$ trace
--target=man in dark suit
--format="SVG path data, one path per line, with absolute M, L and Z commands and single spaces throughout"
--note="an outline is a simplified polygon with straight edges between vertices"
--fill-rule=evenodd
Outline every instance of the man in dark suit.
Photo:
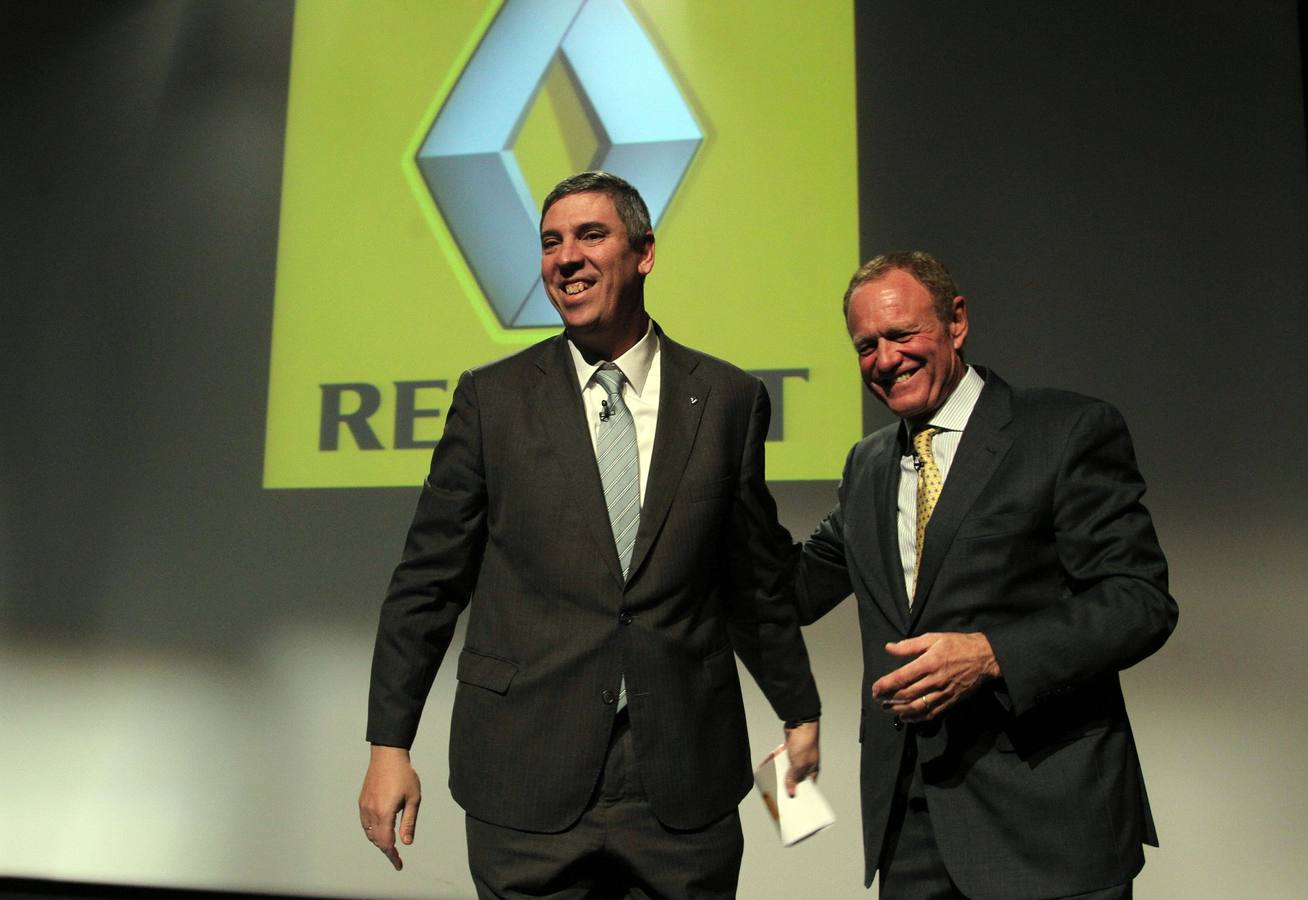
M 752 784 L 745 718 L 733 652 L 740 654 L 785 725 L 791 784 L 816 770 L 819 702 L 785 576 L 789 543 L 764 480 L 764 442 L 770 410 L 763 384 L 730 365 L 672 342 L 646 315 L 642 286 L 654 263 L 654 239 L 646 206 L 631 184 L 606 173 L 584 173 L 561 182 L 544 202 L 541 226 L 543 282 L 566 333 L 462 376 L 382 611 L 372 669 L 368 731 L 373 753 L 359 802 L 362 825 L 372 841 L 400 868 L 393 821 L 400 812 L 399 842 L 411 843 L 421 790 L 407 756 L 426 696 L 463 607 L 471 605 L 465 645 L 459 655 L 450 747 L 450 791 L 465 811 L 471 872 L 481 897 L 625 896 L 734 897 L 743 842 L 736 806 Z
M 1168 592 L 1166 564 L 1141 498 L 1144 487 L 1122 417 L 1106 403 L 1063 391 L 1014 389 L 992 372 L 964 363 L 968 310 L 946 269 L 926 253 L 877 256 L 855 274 L 844 299 L 847 323 L 867 388 L 902 420 L 858 442 L 847 458 L 837 505 L 803 547 L 798 600 L 806 622 L 822 616 L 852 591 L 857 599 L 864 654 L 861 772 L 866 884 L 880 871 L 881 898 L 1129 898 L 1132 879 L 1143 864 L 1142 844 L 1157 842 L 1117 673 L 1159 649 L 1175 625 L 1178 608 Z

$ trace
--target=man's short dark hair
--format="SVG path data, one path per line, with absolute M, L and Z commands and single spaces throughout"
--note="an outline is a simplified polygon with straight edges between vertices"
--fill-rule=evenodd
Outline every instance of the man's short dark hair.
M 852 277 L 844 296 L 843 310 L 847 319 L 851 296 L 859 287 L 884 275 L 889 271 L 897 269 L 910 274 L 926 287 L 932 298 L 934 311 L 939 319 L 947 325 L 953 318 L 953 300 L 960 293 L 951 275 L 941 262 L 925 251 L 898 251 L 878 255 L 862 265 Z
M 632 248 L 639 251 L 644 248 L 647 236 L 652 234 L 652 225 L 647 206 L 636 188 L 625 180 L 613 174 L 601 171 L 590 171 L 571 176 L 558 183 L 546 197 L 542 206 L 541 222 L 552 205 L 563 197 L 580 193 L 601 193 L 609 197 L 626 230 Z

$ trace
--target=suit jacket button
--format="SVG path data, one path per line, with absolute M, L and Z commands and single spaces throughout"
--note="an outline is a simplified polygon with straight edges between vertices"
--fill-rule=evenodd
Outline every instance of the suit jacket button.
M 601 695 L 603 702 L 607 705 L 611 705 L 615 703 L 617 699 L 617 697 L 615 693 L 609 690 L 604 690 Z
M 904 727 L 904 722 L 898 717 L 892 718 L 892 727 L 897 731 L 901 731 Z
M 624 612 L 619 615 L 619 622 L 623 625 L 630 625 L 633 619 L 633 617 L 628 613 Z

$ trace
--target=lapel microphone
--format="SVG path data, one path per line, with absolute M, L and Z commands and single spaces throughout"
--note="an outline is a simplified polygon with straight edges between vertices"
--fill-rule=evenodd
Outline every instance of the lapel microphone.
M 601 410 L 599 413 L 599 420 L 606 423 L 614 413 L 608 402 L 607 399 L 601 401 Z

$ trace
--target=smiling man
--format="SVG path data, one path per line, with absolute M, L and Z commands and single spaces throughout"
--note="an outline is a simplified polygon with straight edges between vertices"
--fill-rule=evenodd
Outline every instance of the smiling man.
M 1013 389 L 993 371 L 967 365 L 962 352 L 969 330 L 967 305 L 944 266 L 925 252 L 879 255 L 855 272 L 845 296 L 846 321 L 865 384 L 901 420 L 857 443 L 847 458 L 836 507 L 804 545 L 798 581 L 801 617 L 817 620 L 852 592 L 857 598 L 865 664 L 862 692 L 862 793 L 866 885 L 878 874 L 882 900 L 937 898 L 1015 900 L 1130 897 L 1132 879 L 1143 864 L 1142 844 L 1157 841 L 1117 673 L 1159 649 L 1175 625 L 1178 609 L 1167 588 L 1167 567 L 1142 499 L 1144 487 L 1122 417 L 1106 403 L 1063 391 Z
M 655 243 L 646 206 L 632 185 L 608 173 L 590 172 L 562 181 L 543 202 L 540 274 L 565 333 L 462 376 L 381 615 L 372 669 L 368 732 L 372 757 L 358 804 L 368 838 L 399 868 L 398 843 L 412 843 L 421 789 L 408 757 L 425 699 L 463 608 L 470 608 L 451 723 L 449 788 L 466 813 L 469 862 L 480 898 L 583 897 L 721 898 L 734 896 L 743 843 L 736 807 L 753 782 L 735 655 L 740 654 L 782 720 L 791 761 L 790 785 L 816 771 L 819 701 L 785 578 L 790 544 L 764 480 L 764 442 L 769 420 L 768 396 L 757 378 L 669 339 L 645 313 L 644 284 L 654 265 Z

